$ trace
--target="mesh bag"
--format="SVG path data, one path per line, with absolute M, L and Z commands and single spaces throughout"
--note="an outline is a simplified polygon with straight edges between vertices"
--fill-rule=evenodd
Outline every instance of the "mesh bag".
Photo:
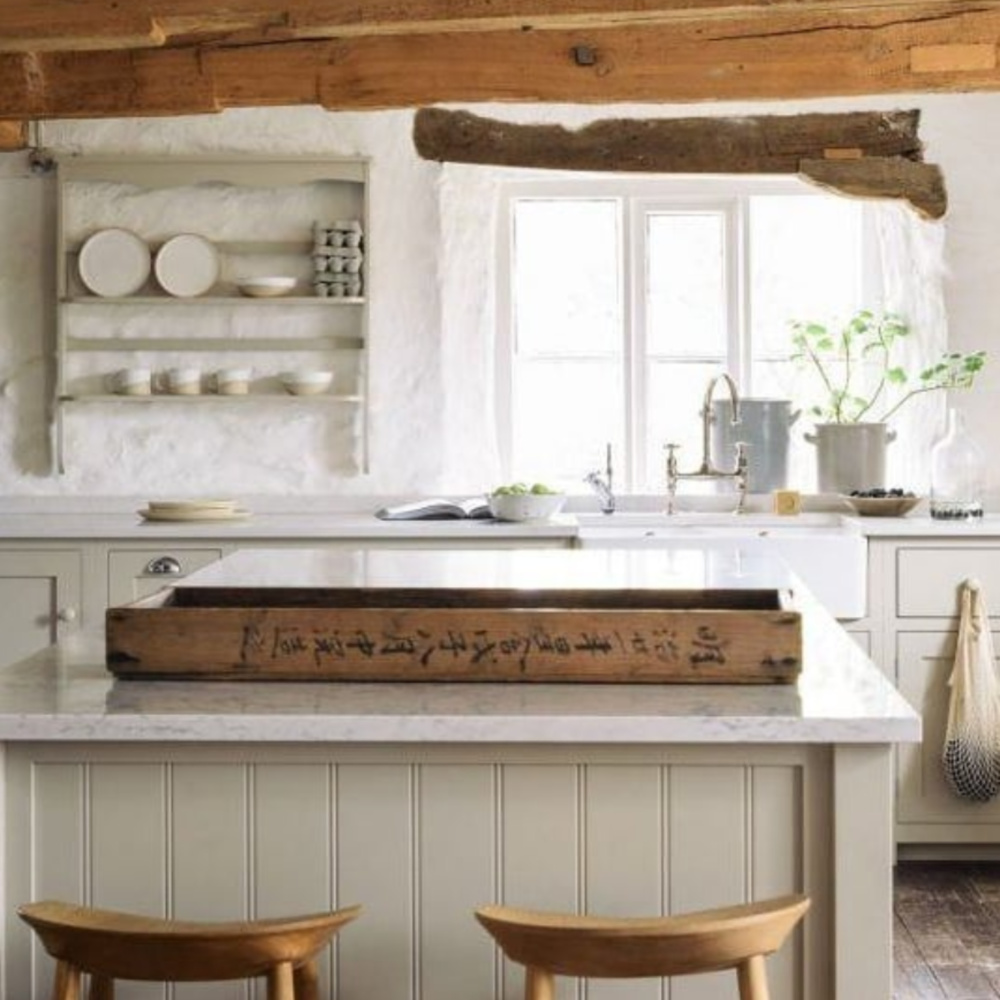
M 1000 792 L 1000 683 L 997 676 L 989 618 L 978 583 L 971 580 L 963 584 L 961 594 L 961 614 L 954 666 L 948 683 L 951 691 L 943 758 L 944 775 L 949 786 L 958 797 L 977 802 L 989 801 Z

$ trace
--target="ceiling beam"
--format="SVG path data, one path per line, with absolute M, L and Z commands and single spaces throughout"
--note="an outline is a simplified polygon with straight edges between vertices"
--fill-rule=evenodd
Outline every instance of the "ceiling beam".
M 74 51 L 158 47 L 169 43 L 192 44 L 217 41 L 269 41 L 404 35 L 541 30 L 581 30 L 740 18 L 769 18 L 775 13 L 824 14 L 885 13 L 910 19 L 946 6 L 958 12 L 996 8 L 1000 0 L 573 0 L 556 4 L 548 0 L 358 0 L 349 4 L 341 0 L 232 0 L 223 5 L 211 5 L 199 0 L 34 0 L 0 6 L 0 51 Z
M 922 144 L 918 138 L 919 111 L 906 111 L 742 117 L 604 119 L 572 131 L 557 125 L 517 124 L 458 111 L 430 108 L 418 110 L 414 122 L 414 143 L 419 155 L 431 161 L 582 171 L 786 174 L 797 173 L 802 159 L 855 159 L 863 157 L 922 159 Z
M 206 113 L 227 107 L 317 103 L 331 109 L 369 109 L 494 100 L 593 103 L 773 99 L 901 92 L 941 92 L 1000 89 L 1000 5 L 987 3 L 973 7 L 951 0 L 913 17 L 860 8 L 832 13 L 803 12 L 787 4 L 768 16 L 578 30 L 468 32 L 439 35 L 384 35 L 324 41 L 78 53 L 0 54 L 0 119 Z
M 581 171 L 796 175 L 843 194 L 904 200 L 926 218 L 942 218 L 948 206 L 940 167 L 922 162 L 918 111 L 868 112 L 742 117 L 629 119 L 602 119 L 575 131 L 552 125 L 525 125 L 429 107 L 418 111 L 414 121 L 414 143 L 421 157 L 441 162 Z

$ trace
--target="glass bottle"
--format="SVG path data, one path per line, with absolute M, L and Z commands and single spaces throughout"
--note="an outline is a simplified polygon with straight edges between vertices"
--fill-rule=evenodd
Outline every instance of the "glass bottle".
M 982 517 L 986 458 L 984 452 L 966 430 L 963 415 L 952 408 L 948 412 L 945 434 L 934 444 L 931 453 L 931 486 L 930 511 L 932 518 L 947 520 L 961 520 Z

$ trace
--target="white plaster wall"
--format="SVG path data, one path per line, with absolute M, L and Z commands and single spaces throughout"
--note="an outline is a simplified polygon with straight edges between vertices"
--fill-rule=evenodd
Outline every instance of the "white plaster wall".
M 49 471 L 45 403 L 49 391 L 43 357 L 50 348 L 52 321 L 52 184 L 27 175 L 22 154 L 0 156 L 0 367 L 0 494 L 162 495 L 166 493 L 319 494 L 397 494 L 481 489 L 499 476 L 492 425 L 495 194 L 499 176 L 482 169 L 424 163 L 413 152 L 411 111 L 352 114 L 299 108 L 232 111 L 209 117 L 44 123 L 42 142 L 55 152 L 181 154 L 241 151 L 272 154 L 359 155 L 371 158 L 370 217 L 370 474 L 353 471 L 350 417 L 270 404 L 252 412 L 215 406 L 194 410 L 111 407 L 75 416 L 68 428 L 67 473 L 58 477 Z M 473 110 L 518 121 L 553 121 L 572 126 L 610 115 L 673 116 L 920 107 L 928 158 L 943 165 L 952 205 L 946 222 L 947 294 L 952 343 L 957 349 L 996 348 L 1000 306 L 1000 177 L 994 167 L 1000 159 L 1000 95 L 903 96 L 788 103 L 605 107 L 489 105 Z M 1000 350 L 977 388 L 953 401 L 967 413 L 972 430 L 991 450 L 992 417 L 1000 400 Z M 990 491 L 1000 500 L 1000 472 L 990 472 Z

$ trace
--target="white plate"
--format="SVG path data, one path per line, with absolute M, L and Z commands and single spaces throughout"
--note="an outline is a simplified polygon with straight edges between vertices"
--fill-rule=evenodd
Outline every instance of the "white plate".
M 82 246 L 78 260 L 78 270 L 83 284 L 94 294 L 104 297 L 122 297 L 134 294 L 144 285 L 150 274 L 150 252 L 146 243 L 136 233 L 118 227 L 98 231 L 89 237 Z
M 162 288 L 170 294 L 179 297 L 192 297 L 206 293 L 218 280 L 220 268 L 218 251 L 209 240 L 197 234 L 180 234 L 168 240 L 158 251 L 155 262 L 155 274 Z
M 226 499 L 193 499 L 191 500 L 172 500 L 148 501 L 147 506 L 150 510 L 171 510 L 214 509 L 231 510 L 237 507 L 237 501 Z
M 295 286 L 295 277 L 273 276 L 271 277 L 249 278 L 238 283 L 238 287 L 241 293 L 250 297 L 279 297 L 288 294 Z
M 158 522 L 224 521 L 241 520 L 251 516 L 251 511 L 243 508 L 223 509 L 206 508 L 198 509 L 142 509 L 137 512 L 144 520 Z

